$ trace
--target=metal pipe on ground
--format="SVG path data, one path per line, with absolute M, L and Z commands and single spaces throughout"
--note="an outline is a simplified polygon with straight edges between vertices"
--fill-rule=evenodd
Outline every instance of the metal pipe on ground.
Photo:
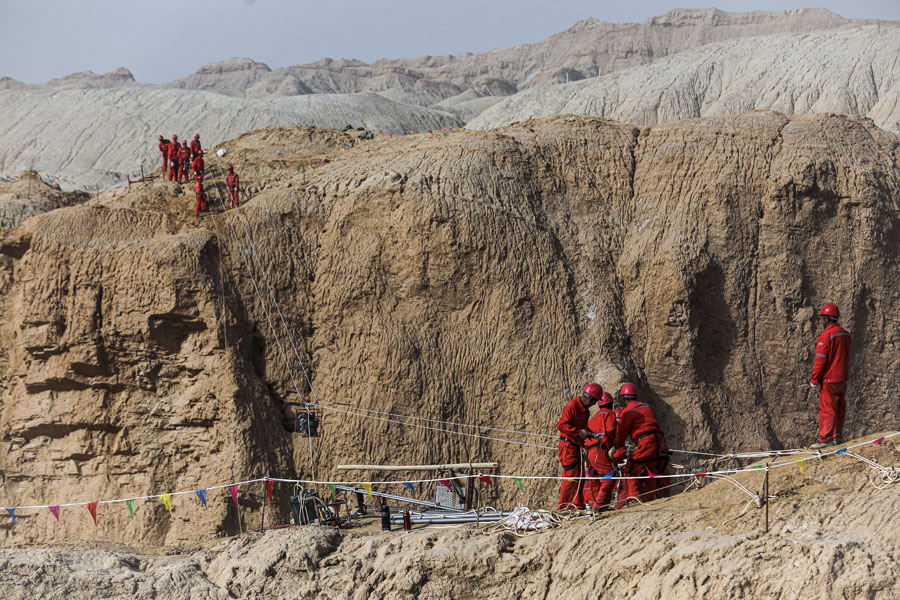
M 449 507 L 426 501 L 380 492 L 371 491 L 371 496 L 413 504 L 421 506 L 425 506 L 441 510 L 456 512 L 467 512 L 463 509 Z M 367 495 L 370 494 L 365 489 L 350 486 L 336 485 L 336 489 L 339 490 Z

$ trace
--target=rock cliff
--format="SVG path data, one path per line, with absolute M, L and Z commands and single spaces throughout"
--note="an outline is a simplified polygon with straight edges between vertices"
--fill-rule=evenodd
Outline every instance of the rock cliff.
M 848 436 L 867 434 L 896 422 L 898 406 L 889 393 L 897 361 L 898 328 L 891 309 L 897 302 L 899 138 L 860 118 L 751 113 L 640 128 L 595 118 L 569 116 L 540 119 L 494 131 L 376 138 L 311 171 L 300 169 L 325 147 L 338 148 L 351 138 L 334 132 L 289 128 L 261 129 L 225 144 L 253 198 L 239 210 L 195 220 L 188 212 L 193 200 L 174 183 L 105 192 L 98 199 L 31 218 L 0 240 L 3 353 L 0 357 L 0 466 L 4 479 L 0 504 L 12 506 L 160 493 L 266 475 L 335 476 L 335 463 L 499 460 L 505 473 L 556 474 L 553 431 L 561 406 L 590 378 L 610 388 L 631 379 L 661 417 L 672 447 L 699 450 L 778 448 L 808 443 L 814 433 L 815 403 L 807 388 L 818 305 L 836 301 L 854 338 Z M 84 530 L 86 510 L 57 524 L 49 513 L 34 515 L 26 526 L 3 532 L 5 544 L 90 537 L 148 543 L 182 541 L 242 527 L 224 495 L 208 508 L 178 507 L 172 517 L 155 501 L 132 523 L 124 513 L 101 518 L 98 529 Z M 549 450 L 363 418 L 360 408 L 546 434 Z M 291 438 L 291 416 L 302 399 L 319 398 L 326 412 L 321 439 Z M 246 489 L 242 498 L 244 523 L 258 520 L 260 491 Z M 549 505 L 555 485 L 534 483 L 528 497 Z M 502 484 L 491 501 L 511 504 L 518 491 Z M 519 442 L 535 439 L 482 430 L 483 434 Z M 315 393 L 311 395 L 296 358 L 303 360 Z M 222 184 L 211 165 L 210 189 Z M 283 330 L 270 290 L 288 326 Z

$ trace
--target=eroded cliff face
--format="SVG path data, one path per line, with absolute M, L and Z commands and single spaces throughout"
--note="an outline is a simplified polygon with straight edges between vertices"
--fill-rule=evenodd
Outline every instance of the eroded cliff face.
M 555 440 L 482 431 L 487 435 L 552 447 L 535 448 L 365 418 L 326 406 L 322 438 L 290 438 L 290 416 L 303 397 L 333 404 L 553 435 L 561 406 L 589 379 L 613 389 L 631 379 L 661 417 L 672 447 L 698 450 L 753 449 L 803 444 L 814 436 L 815 402 L 807 383 L 819 304 L 836 301 L 854 338 L 847 437 L 890 427 L 898 413 L 888 387 L 897 363 L 897 294 L 898 138 L 863 119 L 756 112 L 641 129 L 597 118 L 552 117 L 490 131 L 375 139 L 310 172 L 299 169 L 322 144 L 342 144 L 340 135 L 305 129 L 262 129 L 225 144 L 235 164 L 247 155 L 243 178 L 254 197 L 239 211 L 192 221 L 190 197 L 169 183 L 110 192 L 84 206 L 62 209 L 29 220 L 3 238 L 0 448 L 4 505 L 104 499 L 188 489 L 262 475 L 381 479 L 372 473 L 336 474 L 335 464 L 500 460 L 503 473 L 556 474 Z M 131 523 L 125 509 L 99 520 L 102 539 L 154 543 L 193 539 L 240 528 L 224 493 L 205 511 L 184 501 L 170 517 L 159 502 L 145 504 Z M 33 515 L 27 527 L 3 530 L 6 544 L 98 536 L 83 507 L 57 524 L 50 513 Z M 268 292 L 271 287 L 315 389 L 311 395 Z M 527 491 L 531 505 L 550 505 L 556 484 L 532 484 Z M 261 491 L 247 489 L 241 499 L 246 521 L 255 523 Z M 518 490 L 504 482 L 493 491 L 492 503 L 512 503 Z M 221 180 L 213 164 L 208 182 L 213 190 Z

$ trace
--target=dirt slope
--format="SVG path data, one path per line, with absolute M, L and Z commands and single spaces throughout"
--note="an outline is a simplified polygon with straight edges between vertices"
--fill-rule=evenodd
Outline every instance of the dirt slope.
M 897 422 L 898 404 L 889 392 L 896 367 L 898 208 L 898 138 L 863 119 L 748 113 L 735 117 L 695 120 L 642 129 L 594 118 L 556 117 L 491 131 L 385 138 L 339 153 L 350 138 L 340 133 L 286 128 L 252 132 L 226 145 L 253 197 L 240 211 L 193 220 L 191 196 L 173 183 L 110 191 L 86 204 L 33 217 L 3 237 L 0 310 L 0 463 L 3 506 L 102 499 L 183 490 L 267 475 L 333 477 L 336 463 L 500 460 L 504 473 L 555 474 L 554 425 L 564 402 L 590 378 L 610 388 L 630 378 L 661 417 L 672 447 L 699 450 L 774 448 L 808 443 L 814 433 L 814 399 L 807 393 L 816 308 L 826 300 L 837 302 L 854 337 L 848 437 L 865 434 Z M 229 498 L 221 493 L 205 512 L 186 505 L 170 516 L 159 502 L 145 503 L 142 519 L 127 527 L 127 510 L 111 508 L 91 530 L 85 509 L 57 524 L 46 510 L 4 535 L 7 544 L 92 537 L 141 543 L 172 543 L 240 529 Z M 271 287 L 320 401 L 545 434 L 550 450 L 397 425 L 326 408 L 323 436 L 312 443 L 290 436 L 292 411 L 310 394 L 267 290 Z M 260 490 L 245 488 L 241 497 L 245 522 L 258 522 Z M 488 501 L 510 505 L 519 493 L 507 482 Z M 300 169 L 327 147 L 338 155 L 312 171 Z M 548 505 L 555 486 L 537 484 L 528 492 Z M 520 443 L 527 438 L 485 431 Z M 208 184 L 222 185 L 213 168 Z
M 851 457 L 835 457 L 807 465 L 802 474 L 795 468 L 772 470 L 769 533 L 763 532 L 764 512 L 754 507 L 736 520 L 748 497 L 725 480 L 696 491 L 604 516 L 591 524 L 586 518 L 563 524 L 561 528 L 521 539 L 507 532 L 483 534 L 474 524 L 458 528 L 419 528 L 411 532 L 376 532 L 357 526 L 343 530 L 314 526 L 240 536 L 217 542 L 178 548 L 135 548 L 106 544 L 81 544 L 60 548 L 0 551 L 0 593 L 12 600 L 64 594 L 73 600 L 96 598 L 135 598 L 182 597 L 195 599 L 320 597 L 333 599 L 470 598 L 624 598 L 686 600 L 696 598 L 782 598 L 788 600 L 854 598 L 890 599 L 898 594 L 898 538 L 896 528 L 882 526 L 900 507 L 900 497 L 894 488 L 877 490 L 868 483 L 865 466 Z M 869 446 L 860 452 L 885 464 L 898 464 L 900 453 L 893 442 L 880 448 Z M 738 479 L 758 492 L 760 475 L 741 475 Z

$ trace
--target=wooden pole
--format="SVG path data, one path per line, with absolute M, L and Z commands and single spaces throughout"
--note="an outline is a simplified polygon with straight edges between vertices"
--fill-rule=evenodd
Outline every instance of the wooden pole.
M 267 476 L 263 478 L 262 510 L 261 513 L 261 522 L 260 531 L 263 532 L 265 528 L 264 525 L 266 501 L 267 501 L 267 490 L 268 486 L 267 484 L 268 478 Z
M 338 465 L 337 470 L 362 470 L 385 471 L 424 471 L 435 470 L 458 469 L 495 469 L 499 467 L 499 462 L 484 462 L 482 463 L 457 463 L 433 465 Z
M 765 508 L 765 533 L 768 533 L 769 529 L 769 466 L 767 463 L 766 466 L 764 488 L 764 492 L 765 496 L 764 500 Z

